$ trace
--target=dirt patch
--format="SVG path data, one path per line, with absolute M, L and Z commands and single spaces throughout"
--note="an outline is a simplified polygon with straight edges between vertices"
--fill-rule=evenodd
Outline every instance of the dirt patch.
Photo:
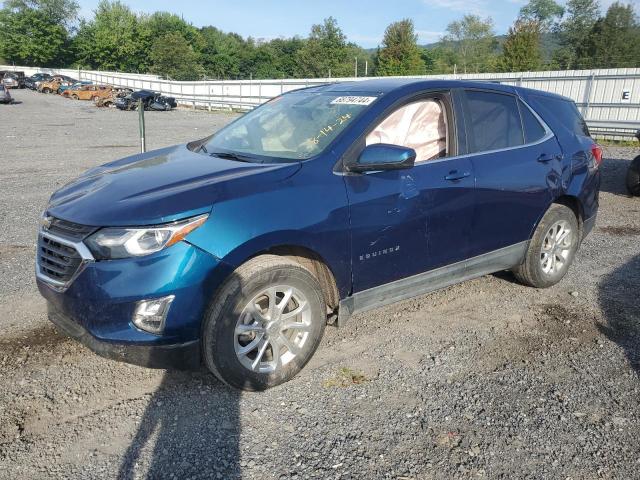
M 0 352 L 2 352 L 2 356 L 12 355 L 31 348 L 37 348 L 46 347 L 49 351 L 60 344 L 70 341 L 69 337 L 65 336 L 57 331 L 53 325 L 43 325 L 43 326 L 30 331 L 22 335 L 14 337 L 4 337 L 0 338 Z
M 634 226 L 606 226 L 604 227 L 600 227 L 599 230 L 604 233 L 616 236 L 629 236 L 640 235 L 640 227 Z
M 32 250 L 34 247 L 30 245 L 8 244 L 0 244 L 0 257 L 7 256 L 11 256 L 23 252 Z

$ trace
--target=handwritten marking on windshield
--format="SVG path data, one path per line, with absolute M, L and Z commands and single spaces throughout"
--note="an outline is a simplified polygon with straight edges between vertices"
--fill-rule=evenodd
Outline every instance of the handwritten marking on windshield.
M 347 113 L 337 117 L 336 121 L 332 124 L 327 125 L 320 130 L 319 134 L 315 136 L 310 139 L 314 145 L 318 145 L 320 141 L 323 137 L 328 137 L 338 126 L 342 125 L 351 119 L 352 117 L 351 113 Z

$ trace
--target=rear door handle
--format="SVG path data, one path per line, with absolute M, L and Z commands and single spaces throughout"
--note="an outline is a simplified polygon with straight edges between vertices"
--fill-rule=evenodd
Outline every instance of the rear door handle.
M 454 171 L 448 172 L 450 173 L 443 178 L 448 181 L 456 181 L 470 176 L 470 172 L 459 172 L 456 170 L 452 170 Z
M 538 157 L 537 161 L 541 163 L 547 163 L 552 160 L 559 160 L 559 161 L 563 159 L 563 155 L 562 154 L 550 155 L 543 153 Z

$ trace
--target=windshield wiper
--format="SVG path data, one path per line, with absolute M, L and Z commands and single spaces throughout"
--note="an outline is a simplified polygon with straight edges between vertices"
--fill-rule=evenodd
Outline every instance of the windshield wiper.
M 255 160 L 251 157 L 234 153 L 228 152 L 205 152 L 210 156 L 215 156 L 221 158 L 227 159 L 244 162 L 255 162 Z

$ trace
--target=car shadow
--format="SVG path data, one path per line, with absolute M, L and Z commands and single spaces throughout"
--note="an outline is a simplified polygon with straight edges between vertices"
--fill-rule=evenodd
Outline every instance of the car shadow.
M 636 255 L 633 259 L 615 270 L 610 274 L 603 278 L 598 287 L 598 300 L 604 316 L 604 321 L 598 325 L 598 329 L 609 339 L 619 345 L 623 350 L 630 364 L 638 376 L 640 376 L 640 304 L 638 300 L 638 292 L 640 292 L 640 255 Z
M 601 170 L 602 176 L 600 190 L 603 192 L 607 192 L 615 195 L 629 197 L 629 195 L 626 189 L 626 180 L 627 170 L 632 160 L 628 159 L 614 158 L 607 156 L 607 152 L 605 149 L 605 157 L 601 165 Z
M 160 386 L 152 396 L 140 420 L 138 429 L 121 462 L 118 479 L 150 478 L 219 478 L 232 480 L 240 478 L 239 451 L 239 437 L 240 433 L 239 406 L 240 392 L 224 385 L 208 372 L 203 369 L 195 372 L 167 371 Z

